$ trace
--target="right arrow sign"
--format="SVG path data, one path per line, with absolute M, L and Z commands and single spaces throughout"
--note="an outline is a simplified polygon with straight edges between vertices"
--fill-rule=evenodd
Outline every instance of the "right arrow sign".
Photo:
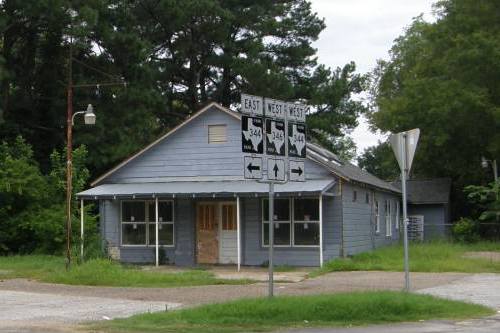
M 304 161 L 294 160 L 290 160 L 289 165 L 289 180 L 292 181 L 305 181 L 305 165 Z

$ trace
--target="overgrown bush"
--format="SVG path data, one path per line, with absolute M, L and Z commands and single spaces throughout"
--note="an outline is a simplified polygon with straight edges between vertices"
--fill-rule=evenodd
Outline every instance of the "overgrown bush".
M 458 222 L 454 223 L 452 230 L 452 234 L 455 241 L 469 243 L 479 241 L 480 237 L 479 238 L 478 226 L 477 222 L 469 218 L 461 218 Z
M 54 151 L 51 155 L 51 169 L 48 175 L 43 175 L 33 156 L 32 147 L 19 137 L 13 142 L 3 142 L 0 146 L 0 254 L 27 253 L 39 253 L 56 254 L 61 253 L 64 248 L 66 237 L 66 214 L 65 210 L 66 166 L 65 153 Z M 82 190 L 90 174 L 85 166 L 87 152 L 84 145 L 74 150 L 73 189 L 75 193 Z M 97 237 L 97 219 L 87 210 L 86 217 L 86 235 L 90 241 Z M 73 225 L 78 226 L 80 220 L 78 206 L 75 200 L 73 204 Z M 73 227 L 73 239 L 79 239 L 79 228 Z

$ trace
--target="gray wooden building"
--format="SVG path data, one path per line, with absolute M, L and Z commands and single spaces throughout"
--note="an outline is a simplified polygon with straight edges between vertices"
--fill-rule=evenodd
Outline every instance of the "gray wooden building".
M 158 244 L 169 263 L 179 265 L 217 264 L 260 265 L 267 261 L 268 241 L 267 185 L 243 179 L 243 156 L 241 152 L 241 115 L 212 102 L 165 135 L 115 167 L 92 183 L 93 187 L 76 195 L 82 200 L 98 200 L 101 232 L 110 255 L 124 262 L 139 263 L 156 262 L 156 230 L 158 230 Z M 318 266 L 331 259 L 370 250 L 397 241 L 399 237 L 400 205 L 400 192 L 398 188 L 340 159 L 334 154 L 316 145 L 307 144 L 306 181 L 275 185 L 275 264 L 283 265 Z
M 450 200 L 451 178 L 435 178 L 433 179 L 409 179 L 407 182 L 408 200 L 409 236 L 411 240 L 420 241 L 426 241 L 447 238 L 450 234 L 451 227 L 450 216 Z M 393 185 L 400 188 L 402 183 L 394 181 Z

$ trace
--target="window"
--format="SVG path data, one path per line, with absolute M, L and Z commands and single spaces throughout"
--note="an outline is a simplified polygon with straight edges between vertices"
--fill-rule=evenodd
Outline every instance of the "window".
M 274 228 L 273 232 L 274 236 L 274 245 L 279 246 L 291 246 L 291 237 L 290 204 L 290 199 L 274 199 Z M 269 203 L 268 199 L 264 199 L 262 207 L 263 209 L 263 245 L 268 247 L 269 243 Z
M 377 200 L 374 201 L 375 217 L 375 229 L 376 233 L 380 233 L 380 223 L 379 206 L 379 201 Z
M 386 229 L 386 236 L 388 237 L 392 236 L 392 228 L 391 209 L 391 201 L 389 200 L 385 200 L 385 211 Z
M 122 245 L 135 245 L 154 246 L 156 243 L 156 226 L 155 201 L 122 201 L 121 205 L 122 241 Z M 158 215 L 159 245 L 173 246 L 174 242 L 174 226 L 173 201 L 158 201 Z
M 222 125 L 208 125 L 208 143 L 210 144 L 223 143 L 227 142 L 226 125 L 224 124 Z
M 273 231 L 274 235 L 274 244 L 277 246 L 319 246 L 319 198 L 302 198 L 290 199 L 286 199 L 275 199 L 274 202 L 274 222 L 275 227 Z M 262 201 L 262 211 L 263 221 L 262 228 L 263 246 L 269 246 L 269 238 L 268 199 Z
M 296 246 L 315 246 L 319 245 L 319 199 L 313 198 L 305 198 L 303 199 L 294 199 L 293 202 L 293 245 Z
M 222 210 L 222 230 L 237 230 L 237 222 L 236 209 L 235 205 L 231 204 L 223 204 L 221 208 Z
M 396 201 L 396 219 L 395 221 L 396 225 L 396 229 L 399 229 L 400 221 L 400 202 L 398 201 Z
M 357 200 L 357 191 L 353 191 L 353 202 L 356 202 Z
M 365 200 L 366 204 L 369 204 L 370 202 L 369 195 L 368 191 L 365 195 Z

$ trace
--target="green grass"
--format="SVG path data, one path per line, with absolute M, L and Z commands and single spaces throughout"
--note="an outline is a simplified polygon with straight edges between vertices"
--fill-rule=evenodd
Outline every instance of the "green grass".
M 195 308 L 168 312 L 141 314 L 128 318 L 92 324 L 93 328 L 107 332 L 177 332 L 181 333 L 196 332 L 259 332 L 286 328 L 303 327 L 338 326 L 375 324 L 434 319 L 460 319 L 490 315 L 495 312 L 483 306 L 442 299 L 430 296 L 397 292 L 360 292 L 330 295 L 276 297 L 272 299 L 245 299 L 219 304 L 206 305 Z
M 500 273 L 500 262 L 488 259 L 470 258 L 464 258 L 465 252 L 486 251 L 500 251 L 500 243 L 486 242 L 474 244 L 462 244 L 443 242 L 432 242 L 430 243 L 419 243 L 411 244 L 409 249 L 410 265 L 410 270 L 414 272 L 456 272 L 477 273 L 481 272 Z M 403 271 L 403 247 L 400 245 L 386 247 L 380 248 L 374 251 L 355 255 L 349 258 L 341 259 L 336 259 L 328 262 L 320 269 L 313 271 L 309 276 L 313 277 L 325 273 L 335 271 L 357 271 L 362 270 L 399 271 Z
M 0 279 L 17 278 L 30 278 L 46 282 L 74 285 L 110 286 L 133 287 L 174 287 L 223 284 L 243 284 L 253 282 L 248 280 L 233 280 L 217 279 L 211 272 L 200 270 L 188 270 L 181 272 L 164 272 L 144 271 L 139 268 L 131 265 L 127 266 L 105 259 L 96 259 L 90 260 L 80 265 L 74 264 L 69 271 L 65 270 L 64 258 L 56 256 L 31 255 L 29 256 L 18 256 L 0 257 Z

